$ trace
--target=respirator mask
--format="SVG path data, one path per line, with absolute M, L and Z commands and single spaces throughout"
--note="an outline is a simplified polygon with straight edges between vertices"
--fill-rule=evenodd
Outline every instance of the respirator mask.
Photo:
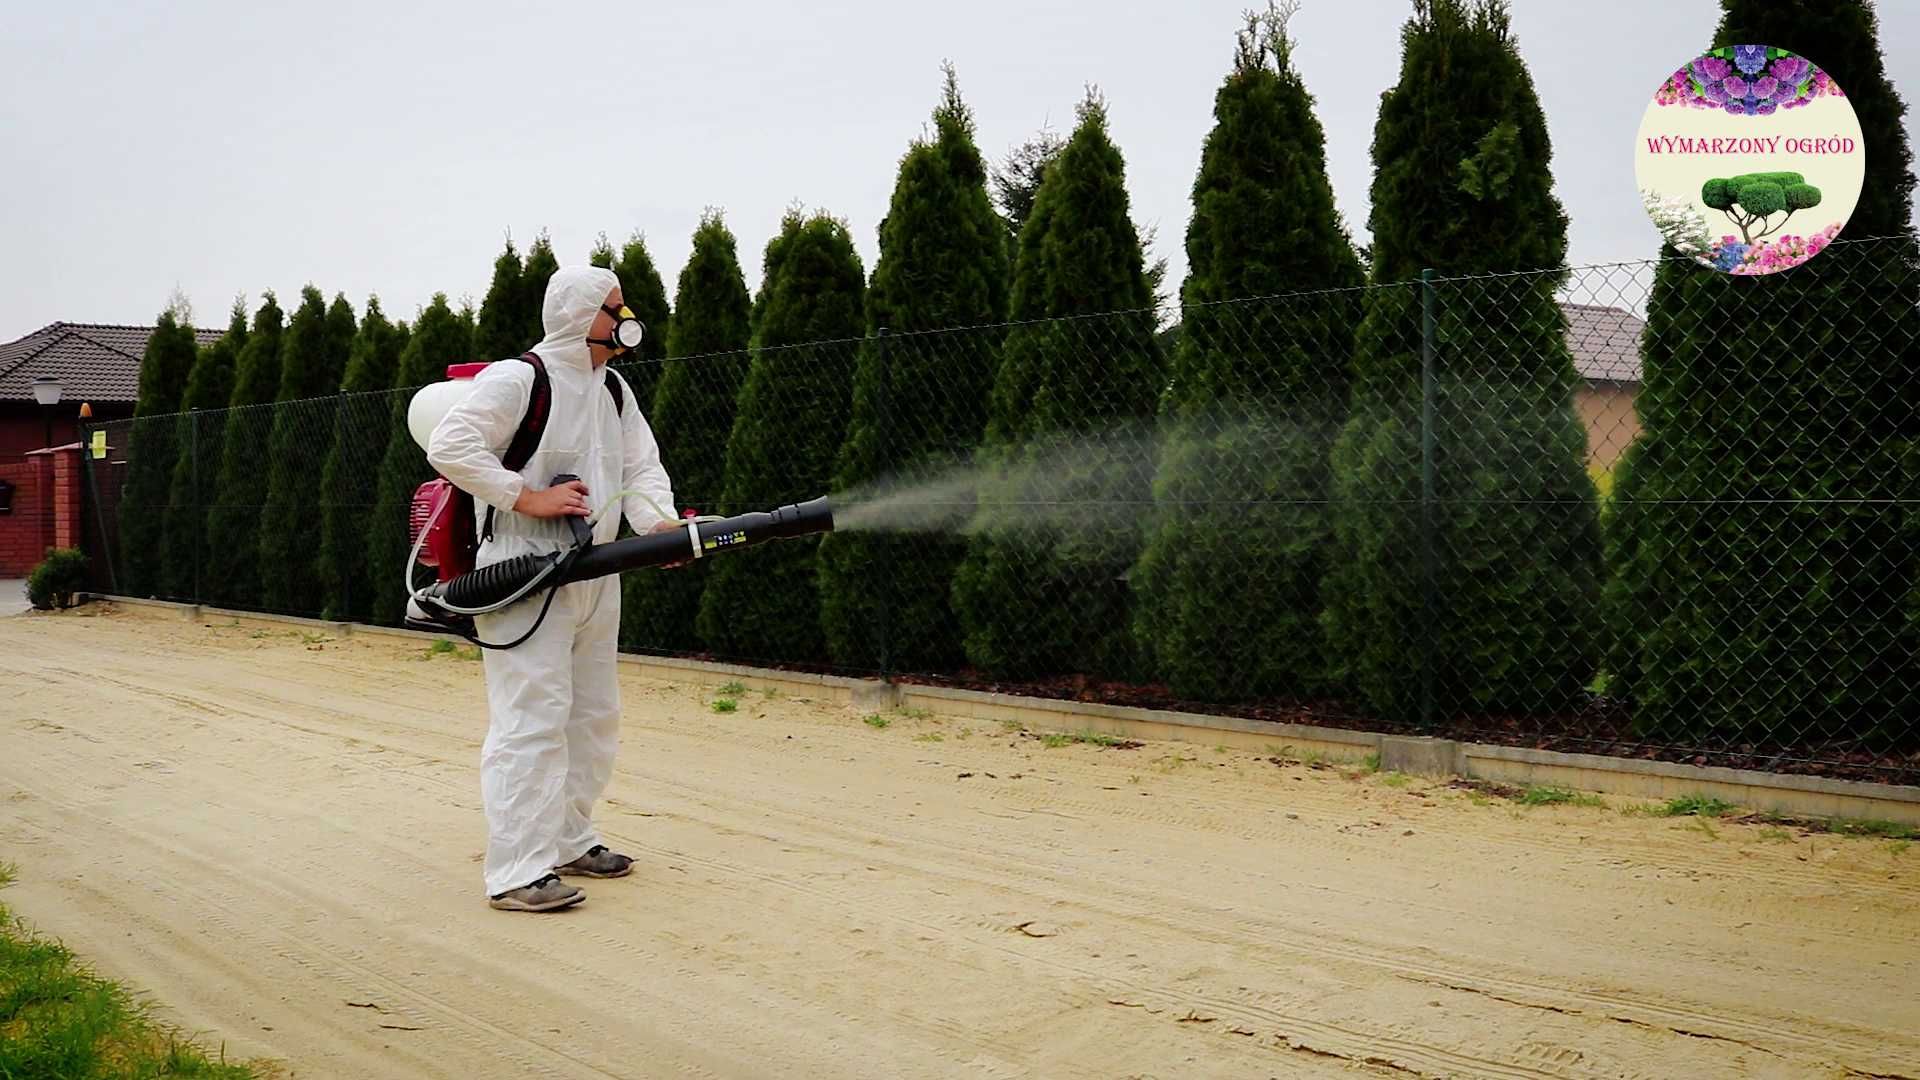
M 640 344 L 644 333 L 643 325 L 625 304 L 617 309 L 603 303 L 600 309 L 614 316 L 616 322 L 610 337 L 597 339 L 593 338 L 586 339 L 588 344 L 603 346 L 617 353 L 634 350 Z

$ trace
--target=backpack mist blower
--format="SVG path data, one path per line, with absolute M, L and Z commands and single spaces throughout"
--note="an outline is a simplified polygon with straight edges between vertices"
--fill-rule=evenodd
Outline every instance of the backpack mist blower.
M 411 629 L 453 633 L 483 648 L 516 648 L 541 626 L 559 586 L 632 570 L 703 558 L 773 540 L 830 532 L 834 526 L 832 508 L 827 498 L 729 517 L 686 517 L 684 527 L 595 545 L 587 518 L 569 517 L 574 543 L 560 552 L 521 555 L 486 567 L 474 568 L 480 538 L 475 534 L 473 497 L 442 477 L 417 488 L 410 512 L 411 552 L 405 585 L 410 596 L 404 624 Z M 450 365 L 447 381 L 423 387 L 410 402 L 407 421 L 416 441 L 425 450 L 435 425 L 472 388 L 472 379 L 486 364 Z M 501 463 L 510 471 L 521 471 L 538 445 L 550 405 L 550 389 L 543 363 L 530 352 L 519 358 L 533 366 L 535 379 L 530 405 Z M 533 597 L 543 590 L 547 593 L 538 618 L 521 638 L 506 644 L 479 640 L 473 619 Z M 416 564 L 437 570 L 438 581 L 415 588 L 412 575 Z M 618 410 L 625 407 L 619 381 L 610 369 L 605 382 Z M 553 478 L 550 487 L 579 478 L 565 474 Z M 492 510 L 490 506 L 482 535 L 491 530 Z

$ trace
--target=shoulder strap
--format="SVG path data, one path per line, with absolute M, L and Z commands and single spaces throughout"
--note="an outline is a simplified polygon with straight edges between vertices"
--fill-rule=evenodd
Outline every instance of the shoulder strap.
M 617 376 L 612 367 L 608 365 L 605 376 L 605 385 L 614 402 L 617 416 L 623 414 L 624 408 L 624 392 L 621 379 Z
M 540 443 L 550 411 L 551 397 L 550 379 L 541 359 L 536 353 L 530 351 L 516 358 L 529 364 L 533 368 L 534 378 L 527 409 L 513 439 L 502 457 L 502 466 L 516 473 L 525 467 Z M 495 508 L 489 504 L 482 533 L 482 539 L 491 539 Z
M 518 358 L 533 367 L 534 379 L 528 407 L 514 438 L 501 459 L 505 468 L 516 472 L 524 468 L 539 445 L 549 415 L 551 399 L 550 381 L 542 360 L 534 352 L 527 352 Z

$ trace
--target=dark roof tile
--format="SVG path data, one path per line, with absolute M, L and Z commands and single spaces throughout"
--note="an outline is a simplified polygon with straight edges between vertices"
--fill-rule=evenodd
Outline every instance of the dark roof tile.
M 1563 303 L 1562 308 L 1568 318 L 1568 340 L 1576 370 L 1586 380 L 1638 384 L 1643 377 L 1639 348 L 1644 322 L 1629 312 L 1612 307 Z
M 137 400 L 139 367 L 153 327 L 57 322 L 12 342 L 0 344 L 0 401 L 33 401 L 32 384 L 35 377 L 48 376 L 62 379 L 64 400 L 132 404 Z M 224 329 L 195 329 L 196 339 L 204 347 L 223 336 Z

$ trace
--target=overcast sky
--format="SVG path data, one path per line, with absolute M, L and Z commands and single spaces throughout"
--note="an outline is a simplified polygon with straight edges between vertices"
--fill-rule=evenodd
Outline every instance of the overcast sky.
M 761 250 L 789 203 L 827 209 L 850 223 L 869 272 L 898 159 L 935 104 L 943 58 L 955 62 L 987 156 L 997 158 L 1045 123 L 1064 134 L 1088 82 L 1106 94 L 1138 222 L 1155 227 L 1177 283 L 1192 179 L 1245 0 L 971 0 L 965 4 L 872 0 L 811 4 L 709 0 L 668 4 L 552 4 L 338 0 L 319 5 L 195 0 L 140 6 L 68 0 L 16 9 L 0 42 L 0 127 L 5 154 L 0 304 L 0 341 L 57 320 L 150 323 L 177 284 L 204 325 L 221 325 L 234 296 L 275 289 L 285 305 L 308 282 L 361 306 L 375 292 L 390 315 L 408 318 L 437 291 L 479 302 L 506 233 L 522 247 L 545 228 L 564 264 L 584 261 L 597 234 L 644 231 L 671 293 L 703 207 L 723 207 L 755 289 Z M 1571 216 L 1575 264 L 1650 258 L 1659 242 L 1635 195 L 1633 140 L 1644 106 L 1658 82 L 1710 41 L 1717 0 L 1514 0 L 1516 32 L 1551 123 L 1557 189 Z M 1406 0 L 1305 0 L 1293 23 L 1299 64 L 1327 132 L 1332 184 L 1349 225 L 1363 241 L 1377 95 L 1396 80 Z M 1897 88 L 1920 107 L 1920 47 L 1920 2 L 1881 2 L 1882 45 Z

